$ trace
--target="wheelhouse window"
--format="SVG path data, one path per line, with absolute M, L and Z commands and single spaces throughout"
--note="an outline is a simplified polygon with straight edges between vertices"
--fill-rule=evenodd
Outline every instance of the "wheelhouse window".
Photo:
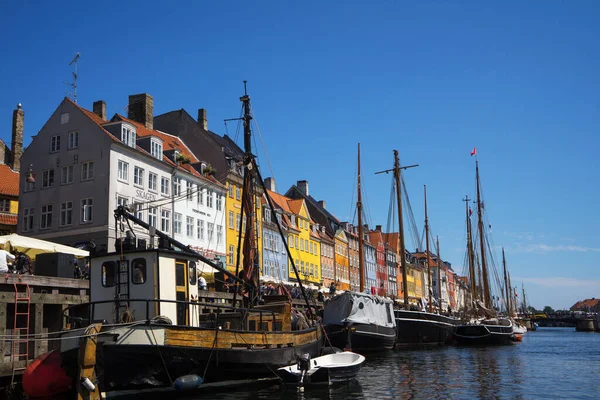
M 116 262 L 112 261 L 108 261 L 103 263 L 101 268 L 102 278 L 102 287 L 114 287 L 116 282 L 117 266 Z
M 196 264 L 194 261 L 190 261 L 188 265 L 189 270 L 188 273 L 189 281 L 190 285 L 196 285 L 198 280 L 197 275 L 197 269 Z
M 132 284 L 141 284 L 145 283 L 147 279 L 146 268 L 146 260 L 143 258 L 137 258 L 132 261 Z

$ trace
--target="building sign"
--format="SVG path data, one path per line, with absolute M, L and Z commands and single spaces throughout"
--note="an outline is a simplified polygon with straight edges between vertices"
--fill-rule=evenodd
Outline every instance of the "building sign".
M 150 201 L 155 201 L 156 198 L 154 194 L 147 192 L 144 191 L 140 189 L 136 190 L 136 198 L 145 199 L 143 200 Z
M 209 217 L 211 217 L 211 215 L 202 211 L 200 211 L 196 209 L 192 209 L 193 212 L 202 215 Z

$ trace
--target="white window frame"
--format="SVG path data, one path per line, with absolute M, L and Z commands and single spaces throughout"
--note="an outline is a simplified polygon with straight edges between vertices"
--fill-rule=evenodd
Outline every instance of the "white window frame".
M 204 240 L 204 220 L 200 219 L 198 219 L 197 222 L 197 238 L 200 240 Z
M 172 193 L 173 191 L 173 196 L 179 196 L 181 193 L 181 178 L 179 177 L 173 177 L 173 188 Z
M 128 183 L 128 171 L 129 163 L 126 162 L 121 160 L 118 160 L 118 174 L 117 179 L 122 182 L 127 183 Z
M 62 227 L 69 226 L 73 225 L 72 219 L 73 209 L 73 205 L 72 201 L 65 201 L 67 202 L 62 202 L 60 206 L 60 211 L 59 226 Z
M 167 196 L 169 196 L 170 190 L 170 179 L 165 177 L 161 177 L 161 194 Z
M 134 166 L 133 182 L 134 186 L 143 188 L 144 186 L 144 169 L 138 166 Z
M 88 161 L 81 164 L 81 181 L 86 181 L 94 179 L 94 162 L 92 161 Z
M 151 155 L 155 158 L 162 160 L 163 152 L 163 145 L 156 139 L 152 138 L 151 141 Z
M 209 208 L 213 208 L 213 192 L 212 190 L 208 190 L 207 193 L 206 202 L 206 206 Z
M 223 207 L 223 198 L 218 192 L 216 195 L 216 210 L 218 211 L 222 211 Z
M 150 206 L 149 208 L 148 206 L 148 224 L 156 228 L 157 226 L 157 221 L 158 207 L 154 207 Z
M 136 148 L 136 131 L 128 126 L 124 125 L 122 125 L 121 137 L 121 141 L 126 145 L 129 147 Z
M 52 228 L 53 208 L 53 204 L 48 204 L 46 205 L 42 205 L 41 207 L 40 224 L 40 230 L 50 229 Z
M 93 222 L 93 215 L 94 199 L 90 197 L 88 198 L 82 198 L 80 201 L 80 224 L 88 224 Z
M 73 165 L 69 165 L 67 166 L 63 166 L 61 169 L 61 185 L 63 185 L 72 184 L 74 180 L 74 167 Z
M 186 216 L 186 235 L 189 237 L 193 237 L 194 233 L 194 218 L 190 216 Z
M 53 169 L 49 169 L 47 170 L 43 170 L 42 184 L 42 188 L 49 188 L 54 186 L 54 171 Z
M 216 229 L 217 235 L 217 244 L 219 244 L 223 242 L 223 226 L 221 225 L 217 225 Z
M 207 225 L 207 239 L 209 244 L 211 243 L 214 236 L 214 223 L 208 222 Z
M 68 142 L 68 149 L 75 149 L 79 147 L 79 132 L 77 131 L 71 131 L 70 133 L 69 131 Z
M 170 230 L 170 210 L 166 209 L 162 209 L 161 212 L 161 231 L 168 233 Z
M 55 135 L 51 137 L 50 149 L 50 153 L 55 153 L 60 151 L 60 147 L 61 143 L 60 138 L 61 140 L 60 135 Z
M 193 200 L 193 184 L 191 181 L 187 180 L 186 181 L 186 196 L 189 201 Z
M 235 229 L 234 222 L 234 213 L 233 211 L 229 211 L 228 217 L 229 225 L 229 229 Z
M 182 214 L 180 213 L 174 213 L 174 234 L 181 234 L 182 232 Z
M 23 230 L 24 232 L 28 232 L 33 231 L 34 220 L 35 214 L 35 209 L 32 207 L 28 208 L 24 208 L 23 213 Z
M 157 188 L 158 174 L 154 173 L 149 171 L 148 176 L 148 190 L 152 192 L 157 193 Z

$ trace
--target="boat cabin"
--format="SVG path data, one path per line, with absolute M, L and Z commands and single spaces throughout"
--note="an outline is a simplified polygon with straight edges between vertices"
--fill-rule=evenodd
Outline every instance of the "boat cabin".
M 176 301 L 189 301 L 198 297 L 197 272 L 198 259 L 192 255 L 177 251 L 161 249 L 149 249 L 105 254 L 91 259 L 90 278 L 90 296 L 92 319 L 97 320 L 104 320 L 111 323 L 150 319 L 158 316 L 168 317 L 175 325 L 195 325 L 191 319 L 194 305 L 177 303 Z

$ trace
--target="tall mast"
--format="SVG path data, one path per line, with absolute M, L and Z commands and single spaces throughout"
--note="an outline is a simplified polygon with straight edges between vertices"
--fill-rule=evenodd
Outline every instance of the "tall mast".
M 362 293 L 364 290 L 364 270 L 363 247 L 363 234 L 362 211 L 362 206 L 361 183 L 361 175 L 360 152 L 360 142 L 358 145 L 358 181 L 357 186 L 358 190 L 357 201 L 358 223 L 359 249 L 359 263 L 360 285 L 360 292 Z
M 475 271 L 475 263 L 473 245 L 472 238 L 471 217 L 470 219 L 469 200 L 468 194 L 463 201 L 465 201 L 466 209 L 467 238 L 468 261 L 469 265 L 469 273 L 470 277 L 469 281 L 472 301 L 477 298 L 477 287 Z
M 397 150 L 394 150 L 394 168 L 382 171 L 376 172 L 376 174 L 394 172 L 394 181 L 396 188 L 396 192 L 398 208 L 399 229 L 400 261 L 402 270 L 403 284 L 403 290 L 404 306 L 407 310 L 409 308 L 407 276 L 406 254 L 403 225 L 403 217 L 401 187 L 402 182 L 401 175 L 401 170 L 419 166 L 418 164 L 400 167 L 399 155 Z
M 512 316 L 511 315 L 511 301 L 509 285 L 508 276 L 506 266 L 506 264 L 504 248 L 502 248 L 503 270 L 504 268 L 504 281 L 506 296 L 506 306 L 508 317 Z
M 424 193 L 425 215 L 425 225 L 426 247 L 426 257 L 428 280 L 429 304 L 429 312 L 432 313 L 432 288 L 431 269 L 429 257 L 430 252 L 429 243 L 429 232 L 428 219 L 427 204 L 426 185 L 424 185 Z
M 438 304 L 439 314 L 443 313 L 442 312 L 442 294 L 441 273 L 441 258 L 440 253 L 439 238 L 440 237 L 436 236 L 437 251 L 438 259 L 437 277 L 438 285 L 438 296 L 439 306 Z
M 396 191 L 399 225 L 400 259 L 402 274 L 403 296 L 404 306 L 407 310 L 409 307 L 408 288 L 407 277 L 407 270 L 406 257 L 405 242 L 403 224 L 403 211 L 402 206 L 401 183 L 401 171 L 398 151 L 394 149 L 394 172 Z
M 522 300 L 523 310 L 524 314 L 527 315 L 527 307 L 525 291 L 523 281 L 522 283 L 523 301 Z
M 508 280 L 508 285 L 510 293 L 510 298 L 511 298 L 510 302 L 511 308 L 511 315 L 513 314 L 518 315 L 517 305 L 517 301 L 514 295 L 517 291 L 513 291 L 513 288 L 511 284 L 510 274 L 511 273 L 507 272 Z
M 480 187 L 480 182 L 478 165 L 478 161 L 476 161 L 476 175 L 477 195 L 478 217 L 478 224 L 480 240 L 481 259 L 484 302 L 487 309 L 492 309 L 491 299 L 490 292 L 487 268 L 485 254 L 485 239 L 483 227 L 483 222 L 481 202 Z

